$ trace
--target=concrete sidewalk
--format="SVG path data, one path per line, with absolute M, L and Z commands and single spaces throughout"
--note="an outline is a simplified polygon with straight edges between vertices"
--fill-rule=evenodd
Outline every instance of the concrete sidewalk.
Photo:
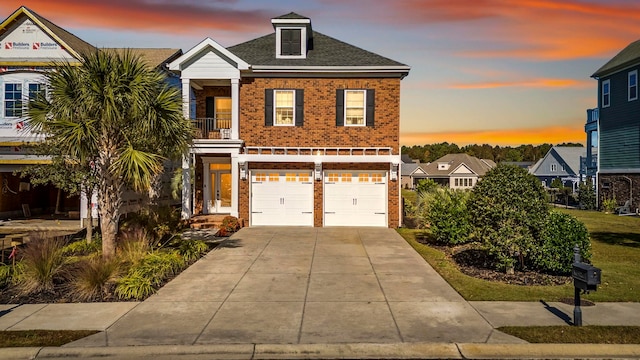
M 243 229 L 198 261 L 144 302 L 29 305 L 0 305 L 0 330 L 53 329 L 94 329 L 102 332 L 59 348 L 48 348 L 37 352 L 37 358 L 86 351 L 85 355 L 124 351 L 131 345 L 139 346 L 150 354 L 169 346 L 195 358 L 205 351 L 208 359 L 214 353 L 229 351 L 215 346 L 230 345 L 236 358 L 244 358 L 247 345 L 252 358 L 259 358 L 261 351 L 278 351 L 273 358 L 296 358 L 296 354 L 311 358 L 322 349 L 324 357 L 331 357 L 332 351 L 366 358 L 366 351 L 389 354 L 402 348 L 409 352 L 422 347 L 450 352 L 446 357 L 458 358 L 471 351 L 507 351 L 499 346 L 519 345 L 512 351 L 543 351 L 493 328 L 506 325 L 566 325 L 571 322 L 573 307 L 562 303 L 522 302 L 466 302 L 392 229 L 366 228 L 331 228 L 260 227 Z M 583 323 L 605 325 L 640 325 L 640 303 L 599 303 L 593 307 L 583 307 Z M 627 351 L 625 356 L 631 357 L 640 347 L 616 347 Z M 11 351 L 3 349 L 0 359 Z M 556 353 L 548 353 L 550 357 L 563 357 Z

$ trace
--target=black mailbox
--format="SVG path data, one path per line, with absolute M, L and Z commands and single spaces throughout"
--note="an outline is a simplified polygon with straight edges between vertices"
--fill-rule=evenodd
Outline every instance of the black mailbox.
M 595 267 L 591 265 L 583 263 L 573 263 L 572 276 L 574 280 L 574 286 L 579 289 L 586 291 L 596 291 L 598 286 L 601 282 L 601 269 Z

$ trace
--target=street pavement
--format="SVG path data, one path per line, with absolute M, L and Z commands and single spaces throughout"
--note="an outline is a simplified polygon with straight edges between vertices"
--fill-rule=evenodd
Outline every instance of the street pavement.
M 570 325 L 573 306 L 557 302 L 467 302 L 440 277 L 393 229 L 366 228 L 250 227 L 241 230 L 182 273 L 144 302 L 20 305 L 0 305 L 0 330 L 55 329 L 85 329 L 101 332 L 58 348 L 0 349 L 0 359 L 73 357 L 86 358 L 147 358 L 151 359 L 248 358 L 509 358 L 640 357 L 640 346 L 530 344 L 494 329 L 506 325 Z M 640 325 L 640 303 L 599 303 L 595 306 L 582 308 L 584 325 Z

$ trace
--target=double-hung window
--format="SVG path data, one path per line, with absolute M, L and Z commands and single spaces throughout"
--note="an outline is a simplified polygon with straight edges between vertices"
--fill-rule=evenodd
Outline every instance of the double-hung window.
M 609 107 L 610 105 L 610 80 L 606 80 L 602 82 L 602 96 L 601 103 L 602 107 Z
M 365 113 L 366 105 L 365 94 L 365 90 L 345 90 L 345 126 L 365 126 Z
M 551 172 L 557 172 L 557 164 L 551 164 L 550 167 Z
M 22 84 L 18 83 L 6 83 L 4 86 L 4 117 L 22 117 Z
M 265 126 L 303 126 L 304 118 L 304 89 L 265 89 Z
M 635 70 L 628 73 L 628 100 L 630 101 L 639 99 L 638 98 L 638 72 L 639 71 Z
M 374 126 L 375 96 L 375 89 L 337 89 L 336 94 L 336 126 Z
M 294 90 L 274 90 L 274 98 L 275 102 L 274 111 L 274 125 L 281 126 L 293 126 L 295 123 L 295 107 Z

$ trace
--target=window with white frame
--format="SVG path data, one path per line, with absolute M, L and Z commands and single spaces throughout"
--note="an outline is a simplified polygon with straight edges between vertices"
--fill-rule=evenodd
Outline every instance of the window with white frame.
M 29 83 L 28 86 L 28 95 L 29 101 L 33 101 L 39 99 L 43 99 L 46 95 L 46 85 L 41 83 Z
M 366 103 L 365 90 L 345 90 L 345 126 L 365 126 L 365 115 Z
M 278 26 L 276 30 L 276 58 L 297 58 L 301 59 L 306 58 L 307 44 L 306 45 L 307 32 L 306 27 L 295 27 L 297 26 L 290 27 Z
M 610 80 L 606 80 L 602 82 L 602 93 L 601 106 L 604 107 L 609 107 L 610 105 Z
M 21 117 L 23 108 L 22 105 L 22 84 L 18 83 L 6 83 L 4 86 L 4 117 Z
M 295 125 L 295 101 L 294 90 L 274 90 L 274 125 L 281 126 L 291 126 Z
M 551 164 L 550 167 L 551 172 L 556 172 L 557 170 L 557 164 Z
M 635 70 L 628 73 L 628 100 L 630 101 L 638 99 L 638 74 L 637 70 Z

